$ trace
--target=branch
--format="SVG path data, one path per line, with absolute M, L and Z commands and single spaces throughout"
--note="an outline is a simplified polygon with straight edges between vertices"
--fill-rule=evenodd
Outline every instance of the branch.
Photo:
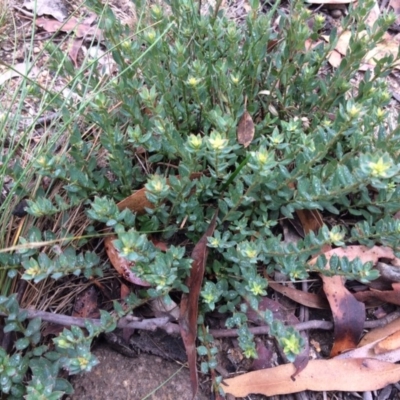
M 148 319 L 144 320 L 133 316 L 127 316 L 120 319 L 117 324 L 117 328 L 127 328 L 154 331 L 158 328 L 165 330 L 169 334 L 180 334 L 179 325 L 171 322 L 169 317 L 164 317 Z M 26 311 L 28 315 L 28 319 L 32 319 L 38 317 L 45 321 L 67 326 L 73 325 L 84 328 L 86 321 L 96 326 L 101 326 L 101 320 L 99 319 L 74 317 L 61 314 L 57 314 L 49 312 L 30 309 L 19 309 L 22 311 Z M 300 331 L 314 329 L 329 330 L 333 328 L 333 323 L 328 321 L 312 320 L 293 325 L 294 328 Z M 396 311 L 379 320 L 365 321 L 364 328 L 374 328 L 381 327 L 400 317 L 400 311 Z M 238 337 L 237 329 L 210 329 L 209 332 L 214 338 L 229 337 Z M 249 327 L 250 332 L 256 335 L 268 334 L 269 330 L 269 326 Z M 0 312 L 0 316 L 8 317 L 7 314 Z

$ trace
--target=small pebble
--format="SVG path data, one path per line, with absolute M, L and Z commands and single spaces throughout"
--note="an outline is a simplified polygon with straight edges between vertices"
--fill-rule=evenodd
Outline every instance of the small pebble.
M 33 52 L 36 54 L 40 52 L 41 51 L 39 47 L 34 47 Z
M 341 10 L 339 9 L 332 9 L 334 10 L 330 10 L 330 13 L 333 18 L 338 19 L 342 17 L 343 15 Z

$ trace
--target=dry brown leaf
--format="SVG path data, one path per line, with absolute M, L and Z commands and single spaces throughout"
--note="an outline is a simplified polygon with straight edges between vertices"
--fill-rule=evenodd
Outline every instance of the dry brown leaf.
M 46 15 L 51 16 L 60 21 L 64 21 L 68 16 L 68 10 L 62 0 L 27 0 L 23 2 L 23 7 L 33 11 L 34 14 L 39 16 Z
M 374 1 L 374 5 L 371 9 L 365 21 L 368 26 L 371 27 L 374 25 L 374 24 L 378 19 L 380 15 L 380 10 L 378 2 L 376 0 Z
M 250 370 L 253 371 L 259 370 L 267 368 L 271 368 L 273 365 L 273 357 L 275 352 L 269 347 L 271 346 L 266 347 L 264 341 L 260 340 L 256 340 L 256 346 L 257 358 L 254 359 L 250 367 Z
M 132 267 L 134 267 L 134 263 L 121 256 L 118 251 L 114 246 L 113 241 L 117 239 L 116 236 L 110 236 L 105 238 L 104 243 L 106 251 L 112 265 L 123 278 L 128 281 L 137 285 L 145 287 L 150 287 L 150 284 L 140 278 L 132 271 Z
M 255 130 L 254 123 L 251 116 L 248 112 L 247 109 L 242 116 L 240 120 L 238 125 L 237 132 L 238 143 L 242 144 L 245 148 L 249 146 L 252 141 L 254 137 Z
M 395 332 L 376 344 L 374 348 L 375 354 L 380 354 L 390 352 L 392 351 L 400 348 L 400 331 Z
M 399 43 L 394 40 L 390 37 L 386 35 L 386 38 L 381 42 L 377 44 L 375 48 L 368 52 L 364 59 L 364 62 L 374 67 L 376 64 L 376 62 L 385 57 L 391 55 L 395 58 L 393 59 L 396 60 L 398 55 L 398 51 Z M 398 60 L 395 65 L 395 69 L 400 69 L 400 61 Z
M 98 306 L 98 296 L 95 287 L 91 285 L 76 297 L 73 311 L 72 315 L 73 317 L 88 318 L 100 318 L 100 312 Z
M 23 62 L 12 66 L 12 69 L 9 69 L 4 73 L 0 75 L 0 86 L 7 81 L 15 77 L 22 77 L 26 76 L 32 79 L 33 78 L 37 78 L 35 77 L 39 74 L 39 70 L 36 66 L 32 67 L 32 64 L 28 62 Z
M 398 24 L 400 24 L 400 0 L 390 0 L 389 3 L 389 8 L 390 6 L 393 10 L 393 11 L 397 17 L 396 22 Z
M 130 295 L 131 291 L 129 287 L 123 283 L 121 283 L 120 292 L 120 297 L 123 301 L 125 299 Z
M 146 189 L 144 186 L 142 189 L 138 190 L 134 193 L 123 200 L 117 204 L 119 210 L 121 211 L 127 208 L 136 214 L 141 215 L 146 213 L 146 208 L 153 209 L 154 205 L 147 199 L 146 194 Z M 200 172 L 190 174 L 190 179 L 192 180 L 200 178 L 203 174 Z M 179 175 L 175 177 L 179 179 Z M 167 182 L 168 184 L 168 179 Z
M 191 386 L 194 400 L 198 389 L 198 380 L 196 363 L 197 359 L 196 345 L 197 331 L 198 305 L 201 287 L 205 270 L 208 253 L 207 238 L 213 235 L 216 224 L 218 213 L 217 209 L 206 231 L 194 248 L 191 255 L 193 261 L 189 277 L 186 282 L 189 292 L 183 294 L 181 299 L 179 323 L 181 334 L 185 347 L 188 358 Z
M 303 305 L 307 307 L 321 309 L 329 309 L 329 304 L 326 299 L 326 297 L 311 293 L 306 292 L 285 286 L 282 285 L 269 279 L 268 282 L 268 286 L 299 304 Z
M 356 347 L 363 331 L 365 316 L 365 307 L 363 303 L 357 301 L 344 285 L 343 277 L 338 276 L 328 277 L 321 275 L 323 282 L 324 291 L 326 295 L 332 311 L 334 322 L 334 344 L 331 350 L 331 358 L 343 352 Z
M 146 208 L 152 209 L 155 206 L 146 198 L 146 189 L 142 188 L 126 198 L 117 204 L 119 210 L 123 210 L 127 208 L 136 214 L 141 215 L 146 213 Z
M 330 65 L 334 68 L 338 68 L 340 65 L 342 60 L 342 56 L 341 55 L 338 51 L 334 50 L 330 52 L 328 56 L 328 61 Z
M 365 311 L 365 306 L 356 300 L 352 294 L 348 291 L 344 285 L 344 280 L 338 276 L 328 277 L 320 274 L 323 284 L 323 288 L 332 312 L 334 321 L 334 343 L 330 353 L 332 357 L 342 352 L 356 347 L 364 327 Z M 316 232 L 322 228 L 323 224 L 322 218 L 317 210 L 310 212 L 303 211 L 297 213 L 301 221 L 305 233 Z M 326 254 L 330 252 L 330 245 L 320 250 Z
M 301 223 L 304 231 L 307 234 L 311 232 L 311 231 L 316 233 L 321 229 L 324 224 L 321 216 L 318 210 L 310 210 L 304 209 L 302 210 L 296 210 L 296 214 L 300 220 Z
M 36 25 L 41 28 L 50 33 L 54 33 L 58 31 L 67 32 L 74 32 L 76 38 L 90 38 L 95 37 L 98 41 L 102 40 L 102 34 L 100 29 L 96 26 L 91 26 L 93 19 L 91 15 L 87 20 L 83 21 L 79 21 L 76 17 L 72 17 L 67 21 L 65 23 L 45 18 L 37 18 L 35 21 Z
M 77 60 L 80 49 L 81 50 L 83 42 L 84 41 L 83 38 L 79 38 L 72 41 L 72 45 L 70 46 L 68 54 L 75 67 L 79 67 L 78 62 Z
M 307 3 L 312 4 L 349 4 L 354 2 L 357 0 L 306 0 Z
M 344 31 L 342 32 L 341 32 L 337 43 L 334 50 L 330 53 L 330 57 L 331 55 L 335 60 L 333 61 L 339 65 L 340 65 L 341 57 L 340 58 L 339 57 L 341 55 L 345 56 L 346 55 L 350 40 L 352 34 L 351 31 Z M 321 37 L 327 42 L 329 43 L 330 36 L 326 35 L 322 35 Z M 340 60 L 338 63 L 337 59 L 339 58 Z M 339 53 L 337 54 L 332 54 L 334 53 Z M 331 62 L 329 59 L 327 61 Z
M 367 303 L 375 299 L 379 300 L 384 303 L 389 303 L 394 304 L 400 306 L 400 294 L 399 290 L 387 291 L 382 291 L 371 288 L 369 290 L 355 293 L 354 295 L 357 300 L 362 302 Z
M 375 46 L 375 48 L 368 52 L 364 58 L 362 64 L 359 69 L 363 71 L 365 70 L 374 68 L 376 64 L 375 60 L 379 60 L 389 55 L 393 55 L 394 59 L 397 59 L 399 45 L 395 38 L 393 38 L 390 34 L 386 33 L 384 36 L 382 41 Z M 338 67 L 341 62 L 340 54 L 344 56 L 346 55 L 352 33 L 349 31 L 345 31 L 340 34 L 339 39 L 334 51 L 329 54 L 328 61 L 334 67 Z M 361 31 L 358 36 L 360 38 L 368 34 L 366 31 Z M 321 35 L 323 39 L 329 42 L 329 36 L 325 35 Z M 395 68 L 400 69 L 400 60 L 395 64 Z M 372 15 L 370 20 L 373 20 Z
M 373 342 L 383 339 L 399 330 L 400 330 L 400 318 L 399 318 L 382 327 L 376 328 L 367 333 L 361 340 L 358 346 L 361 347 Z
M 331 257 L 335 255 L 339 257 L 347 257 L 351 261 L 356 260 L 354 259 L 359 258 L 363 264 L 371 262 L 375 265 L 378 261 L 378 260 L 382 258 L 391 260 L 391 264 L 400 267 L 400 259 L 397 258 L 391 248 L 383 246 L 374 246 L 371 248 L 364 246 L 355 245 L 351 246 L 348 246 L 344 248 L 336 248 L 332 250 L 328 251 L 324 253 L 328 264 Z M 309 261 L 310 266 L 316 263 L 318 257 L 314 257 L 313 259 Z
M 381 341 L 379 340 L 376 341 L 365 345 L 366 346 L 359 347 L 347 352 L 338 355 L 335 359 L 351 359 L 368 358 L 372 358 L 376 360 L 393 363 L 400 361 L 400 349 L 396 349 L 392 351 L 388 351 L 380 354 L 375 353 L 375 346 Z
M 306 390 L 321 391 L 366 391 L 377 390 L 400 380 L 400 365 L 367 358 L 359 359 L 345 359 L 311 360 L 306 368 L 298 375 L 294 381 L 290 378 L 295 369 L 292 363 L 272 368 L 251 372 L 223 381 L 222 387 L 224 391 L 237 397 L 244 397 L 252 393 L 271 396 L 294 393 Z

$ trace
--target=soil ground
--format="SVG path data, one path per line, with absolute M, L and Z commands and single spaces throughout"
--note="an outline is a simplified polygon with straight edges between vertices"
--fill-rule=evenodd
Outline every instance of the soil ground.
M 105 345 L 101 345 L 93 351 L 100 362 L 89 374 L 75 376 L 72 381 L 75 391 L 74 395 L 70 396 L 68 400 L 104 400 L 108 399 L 119 400 L 138 400 L 142 399 L 155 400 L 182 400 L 191 399 L 191 390 L 188 370 L 177 363 L 168 361 L 152 355 L 142 354 L 135 358 L 129 358 L 117 353 Z M 199 392 L 196 400 L 205 400 L 209 398 L 203 393 Z

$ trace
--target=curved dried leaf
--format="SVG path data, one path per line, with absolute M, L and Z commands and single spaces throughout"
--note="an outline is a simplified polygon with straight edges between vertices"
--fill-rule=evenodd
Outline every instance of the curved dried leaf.
M 323 287 L 332 311 L 334 322 L 334 333 L 335 341 L 331 351 L 331 358 L 343 352 L 356 347 L 363 331 L 365 316 L 365 305 L 357 301 L 351 293 L 345 287 L 342 277 L 338 276 L 330 277 L 321 276 L 323 283 Z
M 290 287 L 284 286 L 274 281 L 268 280 L 268 286 L 287 297 L 296 302 L 300 304 L 311 308 L 324 309 L 329 309 L 329 304 L 325 297 L 312 293 L 310 293 L 295 289 Z
M 311 360 L 306 368 L 298 374 L 295 380 L 290 379 L 296 369 L 293 364 L 282 365 L 277 367 L 248 373 L 223 381 L 222 387 L 224 391 L 237 397 L 244 397 L 252 393 L 271 396 L 294 393 L 306 390 L 323 391 L 364 391 L 377 390 L 400 380 L 400 365 L 367 358 L 359 358 L 357 359 L 345 359 Z
M 400 331 L 395 332 L 384 339 L 377 343 L 374 349 L 375 354 L 381 354 L 393 351 L 400 348 Z
M 400 349 L 395 349 L 391 351 L 387 351 L 383 353 L 376 353 L 375 348 L 382 340 L 377 340 L 373 342 L 365 345 L 339 355 L 334 359 L 347 359 L 351 358 L 355 359 L 360 358 L 371 358 L 382 361 L 394 363 L 400 361 Z
M 357 300 L 369 304 L 374 302 L 370 300 L 379 300 L 380 303 L 389 303 L 400 306 L 400 295 L 399 290 L 388 291 L 384 291 L 376 290 L 371 288 L 371 289 L 367 291 L 359 292 L 355 293 L 354 296 Z
M 120 211 L 124 210 L 126 208 L 130 209 L 134 213 L 141 215 L 146 213 L 146 208 L 153 209 L 154 205 L 147 199 L 146 194 L 146 188 L 144 187 L 137 191 L 120 202 L 117 205 Z M 203 174 L 201 172 L 197 172 L 190 175 L 190 179 L 192 180 L 200 178 Z M 175 177 L 179 179 L 179 175 Z M 168 184 L 168 179 L 167 182 Z
M 355 2 L 355 0 L 306 0 L 307 3 L 312 4 L 349 4 Z
M 123 210 L 127 208 L 138 215 L 145 214 L 147 208 L 151 209 L 155 206 L 147 199 L 146 194 L 146 189 L 142 188 L 126 198 L 117 204 L 119 210 Z
M 108 236 L 104 242 L 106 251 L 112 265 L 123 278 L 132 283 L 139 285 L 139 286 L 150 287 L 149 283 L 141 279 L 135 275 L 131 268 L 135 265 L 123 257 L 122 258 L 112 242 L 117 238 L 114 236 Z
M 328 263 L 331 257 L 335 255 L 339 257 L 347 257 L 351 261 L 359 258 L 362 263 L 372 262 L 374 265 L 382 258 L 391 260 L 391 264 L 396 266 L 400 266 L 400 259 L 395 256 L 393 251 L 391 248 L 383 246 L 374 246 L 370 248 L 360 245 L 354 245 L 343 248 L 342 247 L 333 249 L 324 253 Z M 316 263 L 318 257 L 314 257 L 313 259 L 309 261 L 310 266 Z
M 400 318 L 397 319 L 389 323 L 383 327 L 376 328 L 367 333 L 361 340 L 358 346 L 360 347 L 368 344 L 385 338 L 399 330 L 400 330 Z

